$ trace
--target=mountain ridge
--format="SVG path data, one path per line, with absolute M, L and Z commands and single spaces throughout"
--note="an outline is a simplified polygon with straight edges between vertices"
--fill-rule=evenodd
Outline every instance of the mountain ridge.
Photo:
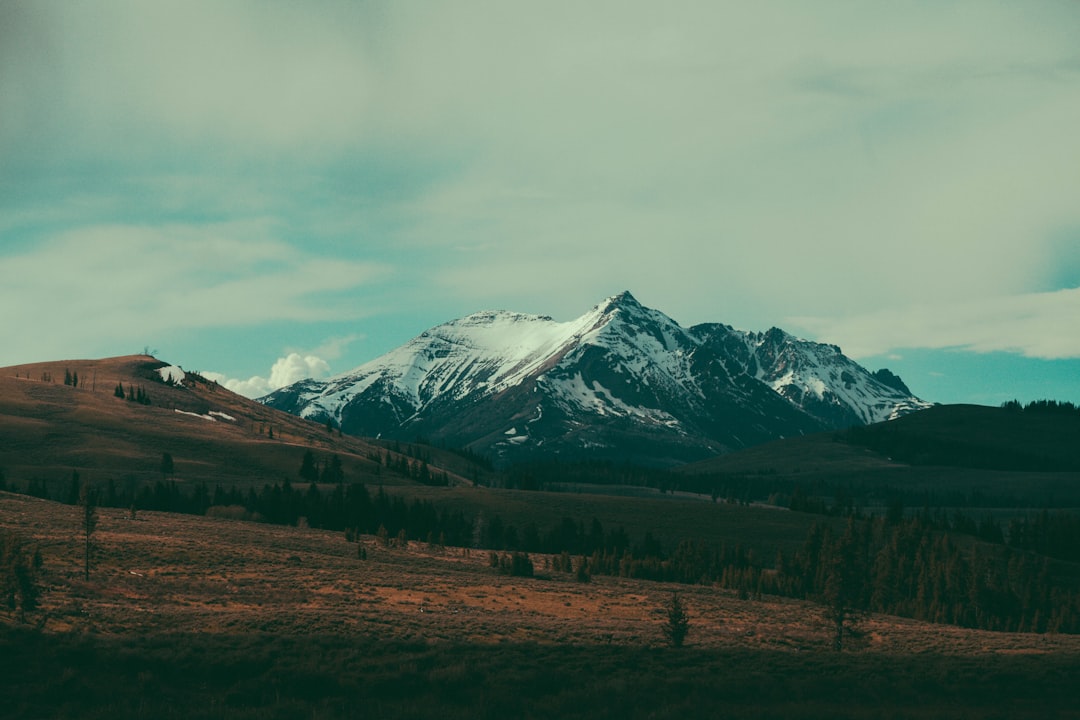
M 661 311 L 643 306 L 628 290 L 608 298 L 573 320 L 558 323 L 549 316 L 500 311 L 481 311 L 428 329 L 402 346 L 352 370 L 324 381 L 304 380 L 260 399 L 263 403 L 319 422 L 333 421 L 346 433 L 404 439 L 424 436 L 487 453 L 506 463 L 542 453 L 558 457 L 605 456 L 664 465 L 676 464 L 787 436 L 889 419 L 930 405 L 845 357 L 838 347 L 800 340 L 775 327 L 763 333 L 744 332 L 717 322 L 684 328 Z

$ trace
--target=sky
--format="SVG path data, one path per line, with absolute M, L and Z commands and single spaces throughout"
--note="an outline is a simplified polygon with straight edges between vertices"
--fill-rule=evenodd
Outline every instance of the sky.
M 265 0 L 57 3 L 0 1 L 0 365 L 156 351 L 157 357 L 205 373 L 252 397 L 297 380 L 346 372 L 438 324 L 483 309 L 506 309 L 570 320 L 622 289 L 686 326 L 715 321 L 754 331 L 777 326 L 803 338 L 833 343 L 869 368 L 889 367 L 927 401 L 991 403 L 1048 398 L 1080 402 L 1080 5 L 1071 0 L 1018 3 L 987 0 L 892 3 L 843 0 L 735 2 L 289 2 Z

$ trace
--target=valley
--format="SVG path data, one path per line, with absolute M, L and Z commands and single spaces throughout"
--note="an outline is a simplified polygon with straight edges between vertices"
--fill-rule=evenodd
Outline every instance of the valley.
M 785 439 L 671 469 L 605 461 L 524 463 L 500 469 L 474 451 L 429 442 L 350 437 L 329 422 L 300 418 L 235 395 L 202 377 L 147 356 L 20 365 L 0 373 L 0 527 L 13 569 L 34 567 L 38 603 L 28 608 L 16 593 L 0 615 L 4 692 L 20 717 L 352 717 L 357 710 L 400 717 L 682 717 L 692 710 L 733 717 L 879 717 L 882 705 L 918 717 L 1068 717 L 1077 705 L 1071 678 L 1079 659 L 1080 566 L 1077 562 L 1072 407 L 934 407 L 886 423 Z M 98 505 L 89 580 L 84 577 L 79 495 L 84 485 L 96 488 Z M 673 648 L 663 636 L 668 608 L 676 592 L 690 615 L 686 646 Z M 837 596 L 832 577 L 854 594 Z M 507 574 L 527 562 L 529 573 Z M 76 371 L 79 382 L 57 382 Z
M 42 554 L 42 599 L 33 616 L 37 631 L 4 622 L 0 637 L 0 685 L 10 717 L 293 717 L 298 714 L 348 718 L 359 712 L 400 717 L 590 716 L 615 712 L 624 717 L 677 717 L 688 711 L 739 717 L 877 717 L 882 704 L 918 717 L 1065 717 L 1075 711 L 1076 689 L 1068 678 L 1080 659 L 1078 636 L 999 633 L 942 626 L 878 615 L 861 617 L 851 644 L 840 656 L 831 650 L 829 623 L 815 604 L 769 597 L 748 601 L 722 589 L 602 577 L 581 584 L 565 573 L 545 569 L 545 557 L 535 556 L 536 578 L 507 577 L 490 568 L 486 553 L 417 543 L 385 547 L 371 535 L 350 543 L 341 533 L 153 512 L 101 511 L 91 580 L 82 580 L 76 507 L 0 492 L 0 527 L 31 536 Z M 691 617 L 686 646 L 667 648 L 662 632 L 666 604 L 678 591 Z

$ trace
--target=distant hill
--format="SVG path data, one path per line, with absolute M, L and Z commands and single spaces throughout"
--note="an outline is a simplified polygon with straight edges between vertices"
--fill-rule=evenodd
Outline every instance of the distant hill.
M 1080 413 L 1068 409 L 1000 408 L 970 405 L 946 405 L 932 407 L 888 422 L 782 440 L 685 466 L 676 471 L 680 476 L 700 478 L 699 482 L 725 484 L 759 496 L 769 491 L 790 492 L 795 486 L 824 493 L 855 492 L 883 501 L 890 495 L 904 495 L 910 504 L 938 504 L 1043 507 L 1080 507 Z
M 182 485 L 198 483 L 249 486 L 283 481 L 300 482 L 297 474 L 305 452 L 310 450 L 318 464 L 338 455 L 347 480 L 407 482 L 372 459 L 393 451 L 330 429 L 326 426 L 272 409 L 233 393 L 199 375 L 148 356 L 139 355 L 95 360 L 68 360 L 0 368 L 0 467 L 7 481 L 25 489 L 27 482 L 39 482 L 51 487 L 68 482 L 74 469 L 84 478 L 97 482 L 140 483 L 162 480 L 162 457 L 167 452 L 174 461 L 174 474 L 168 478 Z M 473 472 L 466 460 L 443 453 L 457 471 Z M 437 469 L 442 451 L 426 449 L 426 460 Z
M 1080 413 L 1070 406 L 1044 405 L 1033 404 L 1026 410 L 1018 406 L 996 408 L 972 405 L 938 406 L 890 423 L 850 429 L 843 434 L 844 440 L 850 444 L 867 448 L 911 465 L 929 465 L 1009 471 L 1080 471 Z

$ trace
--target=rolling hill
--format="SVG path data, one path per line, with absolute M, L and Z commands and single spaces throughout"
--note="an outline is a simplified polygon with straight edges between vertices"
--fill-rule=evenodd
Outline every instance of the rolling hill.
M 817 488 L 828 495 L 840 488 L 885 501 L 889 495 L 905 494 L 912 504 L 1003 507 L 1080 507 L 1080 413 L 1066 408 L 1041 408 L 1038 403 L 1029 409 L 960 405 L 936 406 L 888 422 L 778 441 L 678 468 L 676 474 L 733 484 L 757 497 L 772 491 L 789 492 L 797 485 L 805 489 Z
M 249 486 L 297 479 L 297 472 L 306 450 L 322 462 L 337 454 L 348 479 L 393 483 L 402 481 L 382 471 L 372 457 L 383 450 L 364 440 L 328 430 L 326 426 L 269 408 L 153 357 L 138 355 L 96 360 L 70 360 L 0 368 L 0 466 L 9 482 L 40 482 L 50 487 L 68 483 L 74 469 L 84 478 L 95 482 L 143 483 L 161 480 L 163 454 L 172 456 L 175 470 L 171 478 L 181 485 L 198 483 Z M 468 464 L 446 452 L 447 463 L 463 469 Z M 67 376 L 77 376 L 77 385 L 63 384 Z M 438 466 L 438 450 L 430 450 L 433 465 Z M 122 386 L 124 397 L 117 397 L 117 386 Z

